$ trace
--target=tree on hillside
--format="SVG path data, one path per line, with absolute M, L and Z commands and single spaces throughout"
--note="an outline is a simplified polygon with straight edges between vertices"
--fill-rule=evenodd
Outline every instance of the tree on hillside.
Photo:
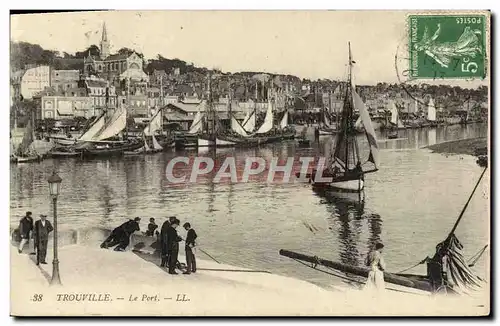
M 96 45 L 91 45 L 90 47 L 83 51 L 76 52 L 74 57 L 77 58 L 84 59 L 82 58 L 86 58 L 90 55 L 89 54 L 93 56 L 99 56 L 100 54 L 100 50 L 98 46 Z

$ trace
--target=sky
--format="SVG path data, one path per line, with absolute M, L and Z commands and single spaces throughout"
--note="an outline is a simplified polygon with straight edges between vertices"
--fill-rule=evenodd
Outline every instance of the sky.
M 345 78 L 349 41 L 356 64 L 355 76 L 357 84 L 375 84 L 379 82 L 398 83 L 394 60 L 399 45 L 406 41 L 406 13 L 402 11 L 109 11 L 105 12 L 89 12 L 21 15 L 11 16 L 11 40 L 41 44 L 43 48 L 71 53 L 84 50 L 92 44 L 99 44 L 103 22 L 106 22 L 112 53 L 123 47 L 132 48 L 144 54 L 146 58 L 154 58 L 159 54 L 168 58 L 177 58 L 203 67 L 220 69 L 225 72 L 250 71 L 262 71 L 270 73 L 292 74 L 304 78 L 317 79 L 321 78 L 338 79 Z

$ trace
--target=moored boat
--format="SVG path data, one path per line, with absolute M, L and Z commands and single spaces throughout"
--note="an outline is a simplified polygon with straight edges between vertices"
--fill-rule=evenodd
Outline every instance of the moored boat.
M 50 136 L 49 138 L 56 144 L 64 146 L 68 146 L 75 145 L 78 141 L 78 139 L 77 138 L 61 136 Z
M 52 149 L 49 153 L 50 156 L 54 158 L 61 157 L 78 157 L 82 155 L 82 151 L 78 151 L 73 147 L 69 147 L 63 146 L 65 147 L 57 147 Z
M 94 157 L 115 156 L 119 156 L 123 155 L 125 151 L 133 151 L 143 147 L 143 142 L 135 140 L 120 142 L 111 143 L 103 142 L 99 143 L 95 143 L 90 147 L 83 149 L 83 157 Z
M 17 149 L 15 149 L 11 155 L 11 162 L 20 163 L 39 162 L 44 158 L 36 150 L 33 143 L 35 139 L 34 133 L 34 129 L 33 114 L 29 120 L 26 128 L 24 132 L 23 138 Z
M 329 159 L 325 171 L 320 171 L 314 170 L 307 176 L 314 189 L 315 188 L 326 190 L 345 192 L 361 192 L 364 188 L 364 178 L 365 174 L 378 171 L 378 146 L 376 136 L 370 118 L 368 111 L 360 97 L 356 91 L 355 85 L 352 81 L 352 68 L 353 62 L 351 56 L 350 46 L 349 48 L 349 72 L 346 93 L 343 106 L 341 119 L 338 132 L 335 141 L 335 149 Z M 354 109 L 358 110 L 360 115 L 357 124 L 362 125 L 369 146 L 368 160 L 365 162 L 361 162 L 360 153 L 357 140 L 357 131 L 355 126 Z

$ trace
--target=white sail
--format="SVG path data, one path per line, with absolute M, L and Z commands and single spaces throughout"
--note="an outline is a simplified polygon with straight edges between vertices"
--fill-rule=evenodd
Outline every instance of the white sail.
M 356 121 L 354 126 L 356 130 L 361 131 L 363 130 L 363 124 L 361 116 L 360 115 Z
M 397 125 L 398 123 L 399 116 L 398 114 L 398 110 L 394 102 L 392 100 L 391 103 L 391 123 Z
M 144 130 L 145 135 L 149 136 L 154 135 L 155 131 L 163 129 L 162 128 L 162 115 L 160 114 L 161 110 L 162 109 L 158 109 L 158 110 L 150 121 L 148 125 Z
M 144 134 L 143 135 L 144 147 L 142 147 L 146 150 L 144 151 L 150 151 L 150 148 L 146 140 L 146 138 Z
M 231 116 L 231 129 L 238 134 L 244 137 L 248 137 L 249 136 L 247 133 L 234 116 Z
M 193 120 L 193 122 L 188 133 L 190 134 L 194 134 L 200 132 L 202 128 L 202 122 L 203 114 L 199 111 L 198 111 L 195 116 Z
M 427 119 L 430 121 L 435 121 L 436 119 L 436 110 L 433 99 L 431 98 L 429 101 L 428 106 L 428 110 Z
M 127 118 L 127 113 L 126 109 L 122 108 L 117 108 L 114 113 L 109 122 L 100 133 L 99 133 L 91 140 L 102 140 L 110 138 L 116 136 L 126 128 Z
M 80 136 L 79 140 L 84 141 L 88 141 L 93 140 L 93 137 L 101 131 L 105 124 L 105 114 L 102 114 L 98 119 L 98 120 L 94 122 L 90 128 L 81 136 Z
M 366 136 L 370 147 L 371 154 L 370 159 L 374 164 L 377 169 L 379 165 L 379 151 L 376 137 L 375 132 L 370 119 L 369 113 L 362 100 L 353 87 L 352 93 L 353 97 L 353 102 L 354 108 L 359 110 L 360 115 L 365 131 Z
M 152 135 L 153 147 L 156 150 L 162 150 L 163 148 L 158 142 L 154 135 Z
M 326 113 L 325 111 L 324 116 L 324 122 L 326 127 L 328 128 L 332 128 L 331 122 L 330 119 Z
M 272 129 L 273 125 L 273 108 L 271 102 L 268 102 L 268 107 L 264 121 L 264 122 L 261 126 L 256 133 L 261 134 L 269 132 Z
M 245 125 L 248 121 L 250 117 L 250 113 L 251 115 L 250 111 L 247 111 L 242 123 L 242 126 L 246 126 Z
M 288 125 L 288 111 L 285 111 L 285 113 L 282 119 L 281 120 L 280 125 L 280 129 L 285 129 Z
M 256 120 L 256 116 L 255 111 L 253 112 L 251 112 L 249 118 L 243 122 L 242 126 L 243 126 L 246 132 L 250 133 L 254 131 L 255 130 Z

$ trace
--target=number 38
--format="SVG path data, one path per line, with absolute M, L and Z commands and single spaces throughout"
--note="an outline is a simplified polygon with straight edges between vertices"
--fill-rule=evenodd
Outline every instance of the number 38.
M 463 59 L 463 63 L 461 65 L 462 72 L 467 72 L 476 73 L 478 68 L 478 65 L 474 62 L 470 62 L 470 60 L 468 57 Z

